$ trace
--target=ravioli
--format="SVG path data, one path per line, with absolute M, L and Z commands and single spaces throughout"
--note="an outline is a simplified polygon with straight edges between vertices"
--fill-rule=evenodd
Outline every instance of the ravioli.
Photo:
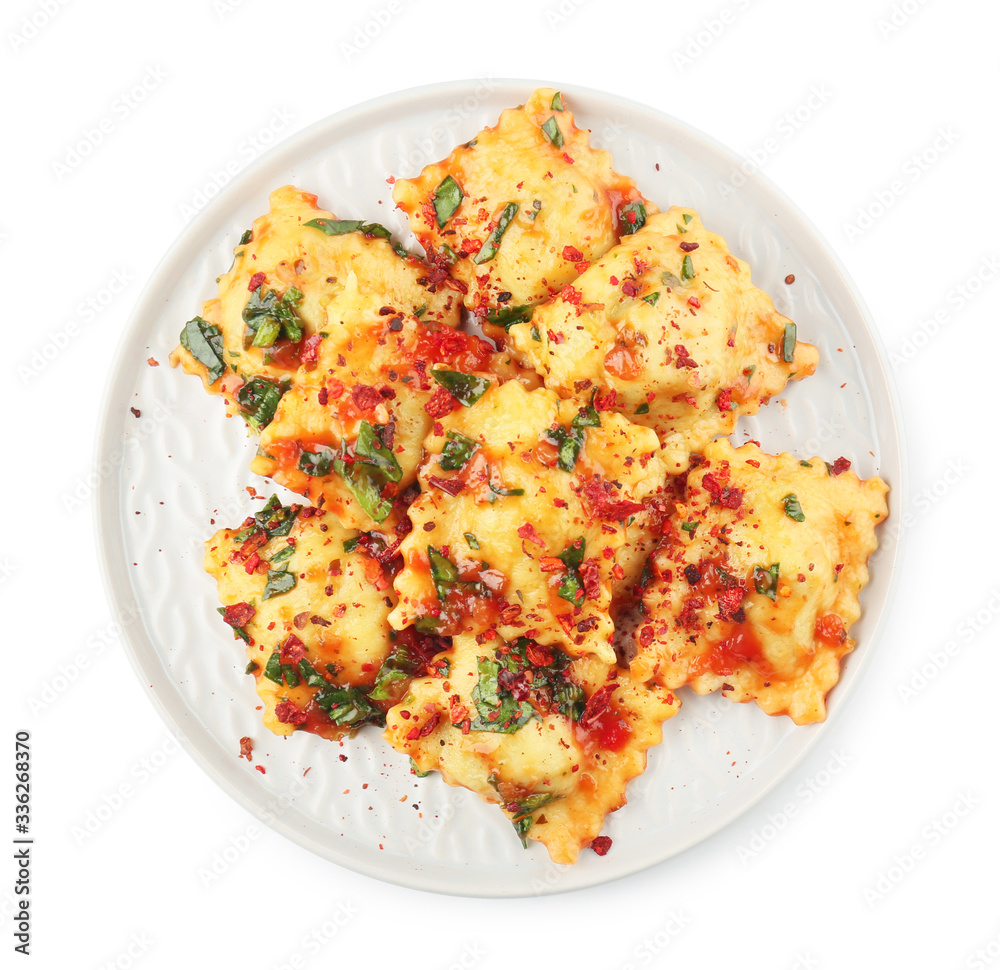
M 397 630 L 415 623 L 423 629 L 445 635 L 495 632 L 510 640 L 525 636 L 575 655 L 590 653 L 614 663 L 610 610 L 612 583 L 626 575 L 621 559 L 633 566 L 632 547 L 646 545 L 645 518 L 667 478 L 654 433 L 610 412 L 599 413 L 584 401 L 565 401 L 544 388 L 528 391 L 512 380 L 499 386 L 478 377 L 479 384 L 437 422 L 425 442 L 427 457 L 418 473 L 422 490 L 408 510 L 414 530 L 402 541 L 403 566 L 394 583 L 400 601 L 389 618 Z
M 509 327 L 508 347 L 517 359 L 541 373 L 545 384 L 566 398 L 593 386 L 613 395 L 614 407 L 633 421 L 655 430 L 662 440 L 667 467 L 675 474 L 688 468 L 688 457 L 717 435 L 732 433 L 739 415 L 755 413 L 790 380 L 813 374 L 818 359 L 815 347 L 796 340 L 796 326 L 776 310 L 770 297 L 752 284 L 748 265 L 732 255 L 721 237 L 706 230 L 693 210 L 677 206 L 649 218 L 642 229 L 627 237 L 552 300 L 537 309 L 532 320 Z
M 368 696 L 383 661 L 390 655 L 400 637 L 386 622 L 393 600 L 386 544 L 344 529 L 333 516 L 318 509 L 296 505 L 282 506 L 275 497 L 237 529 L 222 528 L 205 543 L 205 569 L 217 582 L 222 618 L 245 643 L 249 667 L 264 707 L 263 724 L 275 734 L 287 735 L 301 729 L 335 739 L 365 723 L 382 724 L 383 712 Z
M 308 358 L 330 316 L 352 308 L 361 295 L 408 312 L 419 312 L 427 323 L 455 326 L 459 323 L 459 305 L 455 291 L 446 286 L 435 286 L 428 280 L 429 267 L 413 255 L 390 244 L 388 231 L 378 224 L 339 219 L 317 206 L 316 196 L 287 185 L 270 193 L 270 212 L 256 220 L 235 249 L 233 267 L 218 278 L 219 296 L 205 304 L 202 316 L 189 321 L 181 332 L 181 344 L 172 355 L 171 362 L 200 375 L 209 390 L 229 390 L 233 379 L 219 380 L 230 371 L 240 378 L 237 404 L 255 431 L 267 423 L 280 395 L 304 358 Z
M 688 475 L 686 501 L 677 505 L 668 531 L 653 559 L 653 575 L 642 598 L 647 620 L 637 631 L 638 655 L 630 665 L 635 675 L 673 689 L 689 683 L 699 694 L 719 690 L 731 701 L 753 701 L 768 714 L 786 714 L 799 725 L 822 721 L 826 715 L 825 697 L 839 679 L 842 659 L 855 645 L 848 632 L 860 616 L 859 595 L 868 581 L 867 560 L 877 547 L 876 528 L 887 518 L 886 485 L 878 476 L 862 482 L 842 458 L 830 465 L 818 458 L 802 461 L 788 454 L 769 456 L 752 442 L 735 449 L 723 438 L 706 446 L 703 459 Z
M 544 843 L 555 863 L 571 864 L 598 837 L 607 814 L 625 805 L 626 784 L 645 769 L 647 749 L 662 739 L 662 723 L 679 711 L 680 703 L 670 691 L 642 684 L 627 672 L 592 657 L 574 660 L 526 638 L 509 643 L 494 639 L 481 644 L 471 635 L 456 636 L 453 651 L 442 658 L 448 665 L 444 675 L 415 678 L 400 703 L 388 711 L 385 738 L 393 748 L 410 756 L 417 771 L 439 771 L 447 784 L 468 788 L 486 802 L 498 805 L 522 839 Z
M 588 132 L 577 127 L 559 92 L 546 87 L 535 91 L 521 107 L 503 110 L 496 127 L 487 127 L 441 162 L 426 166 L 417 178 L 396 180 L 392 197 L 409 218 L 412 231 L 438 270 L 461 283 L 466 307 L 490 323 L 501 324 L 529 312 L 531 306 L 548 299 L 578 275 L 588 262 L 603 255 L 626 233 L 635 230 L 656 207 L 642 196 L 633 180 L 614 171 L 609 153 L 590 147 Z
M 292 387 L 282 396 L 273 419 L 263 431 L 251 471 L 272 479 L 336 514 L 346 526 L 366 531 L 398 524 L 406 506 L 406 491 L 415 481 L 423 443 L 441 406 L 450 409 L 451 395 L 431 376 L 434 365 L 452 372 L 487 371 L 497 379 L 521 378 L 529 383 L 538 383 L 481 338 L 444 327 L 430 328 L 413 316 L 359 296 L 335 316 L 330 317 L 308 359 L 303 361 Z

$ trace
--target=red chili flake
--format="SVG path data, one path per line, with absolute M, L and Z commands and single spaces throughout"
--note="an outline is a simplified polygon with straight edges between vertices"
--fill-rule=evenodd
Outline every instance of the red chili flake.
M 240 737 L 240 758 L 245 758 L 252 763 L 252 752 L 253 748 L 252 739 L 248 736 Z
M 581 300 L 582 294 L 574 288 L 572 284 L 569 284 L 564 287 L 560 294 L 561 297 L 564 301 L 574 305 L 579 305 Z
M 701 308 L 701 303 L 697 298 L 692 296 L 687 301 L 688 305 L 694 308 L 699 309 Z
M 141 413 L 140 410 L 130 406 L 131 413 L 137 418 L 141 417 Z
M 431 397 L 424 406 L 425 411 L 433 418 L 441 418 L 451 413 L 457 402 L 450 392 L 444 386 L 439 386 L 434 392 Z
M 264 283 L 266 274 L 262 271 L 258 271 L 252 275 L 248 283 L 248 290 L 252 292 L 259 288 Z
M 616 684 L 606 684 L 591 695 L 586 704 L 579 723 L 586 724 L 596 719 L 608 709 L 611 695 L 616 689 Z
M 578 274 L 582 274 L 584 272 L 589 269 L 591 264 L 589 260 L 584 260 L 576 263 L 575 266 Z
M 568 507 L 567 502 L 563 499 L 558 497 L 553 499 L 553 505 L 558 508 L 564 508 Z
M 564 152 L 562 155 L 563 159 L 569 164 L 574 164 L 575 160 L 566 153 Z
M 416 726 L 411 729 L 406 736 L 406 740 L 415 740 L 426 737 L 434 731 L 440 719 L 440 714 L 436 712 L 421 726 Z
M 240 602 L 226 606 L 223 616 L 224 621 L 232 627 L 243 627 L 253 618 L 257 611 L 254 606 L 246 602 Z
M 318 615 L 314 614 L 310 616 L 310 622 L 314 625 L 318 625 L 324 627 L 328 627 L 331 625 L 330 621 Z
M 265 768 L 261 765 L 257 765 L 256 767 L 255 765 L 255 770 L 256 770 L 262 774 L 266 774 L 266 772 Z
M 153 357 L 149 357 L 147 360 L 147 364 L 152 367 L 159 367 L 159 362 Z
M 323 339 L 320 334 L 314 334 L 306 339 L 303 343 L 300 353 L 300 361 L 304 364 L 315 364 L 318 360 L 318 351 Z
M 449 717 L 452 724 L 457 726 L 461 724 L 469 718 L 469 711 L 461 702 L 459 695 L 451 694 L 449 701 Z
M 732 409 L 732 388 L 723 388 L 718 395 L 717 402 L 718 410 L 723 413 L 729 413 Z
M 554 332 L 551 330 L 547 330 L 547 336 L 550 342 L 554 344 L 559 345 L 565 342 L 565 335 L 561 332 Z
M 618 286 L 619 280 L 616 275 L 611 275 L 609 278 L 609 282 L 614 286 Z
M 260 563 L 261 559 L 258 553 L 255 552 L 246 559 L 244 567 L 247 574 L 253 574 L 257 567 Z
M 644 505 L 627 500 L 618 500 L 611 494 L 613 487 L 609 483 L 591 479 L 582 489 L 583 496 L 590 510 L 591 517 L 595 517 L 606 521 L 620 521 L 643 510 Z
M 760 467 L 760 461 L 752 459 L 747 459 L 745 463 L 759 469 Z
M 680 369 L 683 367 L 691 368 L 698 367 L 697 362 L 690 357 L 686 348 L 679 344 L 674 346 L 674 352 L 677 356 L 675 362 L 675 368 Z
M 361 411 L 367 411 L 373 409 L 380 403 L 381 397 L 378 391 L 372 386 L 362 384 L 358 384 L 352 390 L 351 395 L 354 405 Z
M 293 624 L 297 630 L 303 629 L 309 621 L 309 615 L 307 611 L 295 615 L 293 619 Z
M 744 490 L 734 487 L 727 486 L 723 490 L 718 503 L 727 509 L 736 510 L 742 505 L 744 494 Z
M 699 244 L 695 242 L 690 242 L 686 241 L 680 243 L 680 249 L 686 253 L 689 253 L 699 248 Z
M 790 274 L 785 277 L 784 281 L 787 285 L 791 285 L 795 282 L 795 278 L 794 274 Z
M 717 597 L 720 613 L 724 616 L 731 616 L 735 614 L 739 611 L 742 601 L 747 591 L 742 585 L 737 585 L 726 589 L 720 590 Z
M 568 614 L 557 614 L 556 618 L 567 635 L 571 635 L 573 628 L 573 624 L 572 617 Z
M 595 395 L 593 402 L 594 410 L 601 411 L 613 409 L 616 405 L 617 392 L 613 388 L 603 395 Z
M 329 381 L 325 387 L 325 389 L 330 397 L 336 399 L 341 397 L 345 389 L 345 385 L 338 379 L 334 379 Z
M 546 667 L 552 664 L 554 659 L 551 649 L 545 646 L 530 641 L 527 646 L 525 652 L 527 658 L 532 665 L 538 667 Z
M 603 857 L 607 854 L 612 846 L 612 839 L 607 836 L 596 836 L 590 844 L 591 849 L 598 855 Z
M 453 496 L 458 495 L 466 486 L 465 482 L 457 478 L 445 479 L 435 476 L 428 477 L 429 484 Z
M 585 594 L 588 599 L 597 599 L 601 596 L 600 574 L 599 567 L 596 559 L 589 558 L 580 565 L 579 570 L 580 575 L 583 582 Z
M 536 545 L 544 548 L 545 544 L 537 532 L 533 524 L 529 523 L 525 523 L 516 531 L 519 537 Z
M 281 664 L 285 664 L 294 665 L 305 656 L 306 650 L 304 643 L 294 634 L 289 634 L 280 647 L 279 659 Z
M 830 472 L 832 476 L 838 476 L 851 468 L 851 461 L 842 456 L 841 455 L 830 467 Z
M 639 294 L 639 289 L 632 280 L 627 280 L 621 284 L 621 289 L 624 295 L 628 297 L 634 297 Z
M 640 629 L 638 638 L 641 646 L 646 647 L 650 646 L 654 637 L 654 630 L 652 625 L 647 624 Z
M 564 247 L 562 254 L 562 258 L 571 262 L 578 262 L 584 259 L 583 254 L 577 249 L 570 245 Z
M 289 724 L 298 725 L 305 723 L 308 718 L 307 713 L 296 706 L 292 701 L 285 699 L 276 705 L 275 710 L 275 715 L 280 722 Z
M 546 573 L 561 571 L 565 568 L 565 564 L 557 557 L 544 556 L 538 560 L 540 571 Z
M 329 395 L 326 386 L 322 386 L 317 393 L 317 402 L 322 406 L 327 406 L 329 399 Z

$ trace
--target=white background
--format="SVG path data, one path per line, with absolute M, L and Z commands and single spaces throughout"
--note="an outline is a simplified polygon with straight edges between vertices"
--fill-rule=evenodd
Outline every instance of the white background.
M 17 729 L 32 735 L 32 953 L 23 964 L 47 968 L 210 966 L 217 961 L 264 970 L 392 960 L 413 969 L 502 968 L 525 962 L 607 967 L 740 965 L 750 967 L 1000 967 L 998 777 L 992 695 L 1000 596 L 992 439 L 997 383 L 998 216 L 996 94 L 1000 9 L 987 0 L 808 3 L 783 0 L 701 3 L 508 0 L 491 6 L 417 0 L 266 3 L 262 0 L 183 0 L 154 8 L 121 0 L 15 1 L 0 14 L 0 77 L 6 105 L 0 234 L 7 298 L 3 376 L 9 424 L 0 548 L 0 602 L 7 617 L 8 698 L 3 706 L 5 838 L 13 837 L 13 736 Z M 441 80 L 503 77 L 550 80 L 608 90 L 673 114 L 746 156 L 800 206 L 840 257 L 866 299 L 894 367 L 909 452 L 909 488 L 892 494 L 893 517 L 907 539 L 898 597 L 866 678 L 824 741 L 784 784 L 727 829 L 668 863 L 607 886 L 544 898 L 498 901 L 437 896 L 379 883 L 324 862 L 260 825 L 175 747 L 127 661 L 99 580 L 90 510 L 95 428 L 109 364 L 142 285 L 226 168 L 245 168 L 263 148 L 344 107 L 393 90 Z M 12 952 L 15 867 L 0 866 L 0 950 Z M 86 818 L 124 786 L 129 793 L 94 835 L 79 836 Z

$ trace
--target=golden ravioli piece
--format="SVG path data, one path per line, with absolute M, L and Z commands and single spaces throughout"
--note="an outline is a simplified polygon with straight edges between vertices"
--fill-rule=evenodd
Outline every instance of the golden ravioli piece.
M 804 462 L 788 454 L 769 456 L 752 443 L 735 449 L 723 438 L 707 445 L 703 460 L 688 476 L 686 501 L 675 508 L 670 529 L 654 557 L 654 573 L 643 598 L 647 621 L 637 632 L 638 655 L 630 664 L 634 674 L 672 689 L 688 683 L 700 694 L 720 689 L 730 701 L 755 701 L 767 714 L 787 714 L 799 725 L 825 719 L 825 696 L 839 679 L 841 659 L 855 646 L 848 632 L 860 615 L 859 594 L 868 581 L 867 560 L 877 547 L 875 528 L 887 518 L 887 485 L 878 477 L 860 481 L 843 458 L 829 466 L 818 457 Z
M 264 428 L 251 470 L 308 497 L 312 502 L 334 512 L 346 526 L 366 531 L 396 525 L 403 510 L 396 501 L 415 480 L 425 436 L 431 431 L 435 414 L 449 411 L 454 400 L 431 375 L 435 365 L 453 371 L 487 371 L 499 378 L 521 376 L 520 369 L 481 338 L 445 327 L 430 328 L 414 317 L 360 296 L 329 319 L 309 358 L 303 362 L 290 389 L 281 398 L 272 421 Z M 533 374 L 523 379 L 538 383 Z
M 333 516 L 315 508 L 280 505 L 275 497 L 238 529 L 221 529 L 205 543 L 205 570 L 216 579 L 223 618 L 245 642 L 259 697 L 264 704 L 263 724 L 275 734 L 288 735 L 299 729 L 334 739 L 365 723 L 382 723 L 383 713 L 367 696 L 381 665 L 401 637 L 386 622 L 393 600 L 390 578 L 382 562 L 384 544 L 344 529 Z
M 354 220 L 338 220 L 331 212 L 318 208 L 316 196 L 287 185 L 270 193 L 270 212 L 256 220 L 235 249 L 233 267 L 218 278 L 219 298 L 205 304 L 203 315 L 187 323 L 171 362 L 201 375 L 207 387 L 219 390 L 218 381 L 227 370 L 235 373 L 246 386 L 238 403 L 255 431 L 266 422 L 260 408 L 272 414 L 277 390 L 309 356 L 330 315 L 335 316 L 357 303 L 359 294 L 406 312 L 420 312 L 425 322 L 453 326 L 459 323 L 459 304 L 454 290 L 429 284 L 429 267 L 416 257 L 395 251 L 383 226 Z
M 515 357 L 542 374 L 545 385 L 567 398 L 590 386 L 613 391 L 614 407 L 633 421 L 654 429 L 664 442 L 664 458 L 672 474 L 686 470 L 689 456 L 717 435 L 733 432 L 739 414 L 753 414 L 789 381 L 812 374 L 818 361 L 815 347 L 796 340 L 795 325 L 776 310 L 770 297 L 752 284 L 748 264 L 731 255 L 723 238 L 706 230 L 693 210 L 674 206 L 666 212 L 651 216 L 641 230 L 627 237 L 551 301 L 537 309 L 532 320 L 511 326 L 507 345 Z
M 626 574 L 619 558 L 633 565 L 632 546 L 645 544 L 647 504 L 656 499 L 666 477 L 654 433 L 610 412 L 600 413 L 582 401 L 564 401 L 547 389 L 526 390 L 513 380 L 499 386 L 476 377 L 480 383 L 456 390 L 467 404 L 440 418 L 425 442 L 427 457 L 419 472 L 421 492 L 408 511 L 414 530 L 401 542 L 404 565 L 394 582 L 399 601 L 389 620 L 398 630 L 413 624 L 442 635 L 496 633 L 511 640 L 523 635 L 575 655 L 593 653 L 608 663 L 615 660 L 609 611 L 612 583 Z
M 397 180 L 392 194 L 432 263 L 461 283 L 466 307 L 494 322 L 504 322 L 523 308 L 546 300 L 617 243 L 623 232 L 633 231 L 656 207 L 643 197 L 632 180 L 614 171 L 609 153 L 590 147 L 588 132 L 577 127 L 559 92 L 545 87 L 534 92 L 523 106 L 502 111 L 497 126 L 485 128 L 466 145 L 455 148 L 444 161 L 426 166 L 417 178 Z
M 625 804 L 626 784 L 645 769 L 647 750 L 662 739 L 661 723 L 679 711 L 680 703 L 670 691 L 643 685 L 626 671 L 591 657 L 570 661 L 564 654 L 525 638 L 509 643 L 494 639 L 480 645 L 473 636 L 456 636 L 444 676 L 414 678 L 405 697 L 388 712 L 385 738 L 393 748 L 410 756 L 417 771 L 438 771 L 449 785 L 468 788 L 488 803 L 497 804 L 513 824 L 519 837 L 544 843 L 555 863 L 575 863 L 580 849 L 592 844 L 600 832 L 606 815 Z

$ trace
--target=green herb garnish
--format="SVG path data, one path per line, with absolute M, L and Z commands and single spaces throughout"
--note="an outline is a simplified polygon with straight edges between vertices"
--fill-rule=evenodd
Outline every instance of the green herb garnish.
M 272 569 L 268 571 L 266 584 L 262 595 L 262 599 L 266 600 L 275 596 L 288 592 L 296 586 L 297 579 L 295 574 L 286 570 L 274 570 Z
M 528 305 L 520 305 L 488 310 L 486 316 L 487 322 L 502 326 L 507 332 L 514 324 L 531 321 L 533 314 L 534 306 Z
M 501 213 L 496 226 L 487 238 L 483 245 L 473 258 L 474 263 L 478 265 L 493 259 L 497 253 L 503 236 L 519 209 L 519 205 L 514 202 L 508 202 Z
M 226 366 L 223 354 L 223 344 L 221 332 L 217 326 L 209 323 L 198 315 L 187 322 L 180 333 L 180 343 L 196 360 L 206 368 L 210 383 L 214 383 L 225 372 Z
M 279 401 L 290 385 L 286 382 L 280 383 L 262 377 L 254 377 L 240 387 L 237 393 L 237 402 L 244 418 L 250 426 L 259 432 L 272 421 Z
M 773 563 L 767 570 L 759 566 L 755 566 L 752 573 L 756 591 L 759 594 L 765 595 L 772 601 L 776 600 L 777 585 L 778 581 L 780 563 Z
M 438 384 L 446 388 L 459 403 L 466 407 L 471 407 L 476 404 L 489 388 L 492 382 L 488 379 L 461 372 L 441 369 L 433 369 L 430 374 Z
M 681 281 L 689 281 L 694 279 L 695 275 L 690 254 L 686 254 L 682 262 L 680 277 Z
M 783 505 L 784 512 L 787 517 L 795 521 L 800 522 L 805 521 L 805 516 L 798 499 L 794 493 L 790 493 L 781 500 Z
M 546 137 L 556 148 L 560 148 L 564 147 L 564 138 L 562 133 L 554 116 L 552 116 L 541 126 L 541 130 Z
M 787 363 L 792 363 L 794 359 L 794 355 L 797 339 L 795 323 L 787 323 L 784 328 L 782 347 L 782 360 Z
M 436 189 L 433 202 L 438 228 L 442 228 L 458 209 L 464 197 L 463 192 L 457 181 L 449 174 Z
M 478 442 L 456 431 L 448 430 L 446 441 L 439 459 L 439 466 L 444 470 L 452 471 L 462 468 L 470 459 L 472 455 L 479 447 Z
M 634 201 L 621 208 L 618 212 L 621 235 L 628 235 L 636 232 L 644 226 L 647 216 L 647 209 L 641 201 Z M 629 218 L 630 215 L 634 216 L 634 220 Z

